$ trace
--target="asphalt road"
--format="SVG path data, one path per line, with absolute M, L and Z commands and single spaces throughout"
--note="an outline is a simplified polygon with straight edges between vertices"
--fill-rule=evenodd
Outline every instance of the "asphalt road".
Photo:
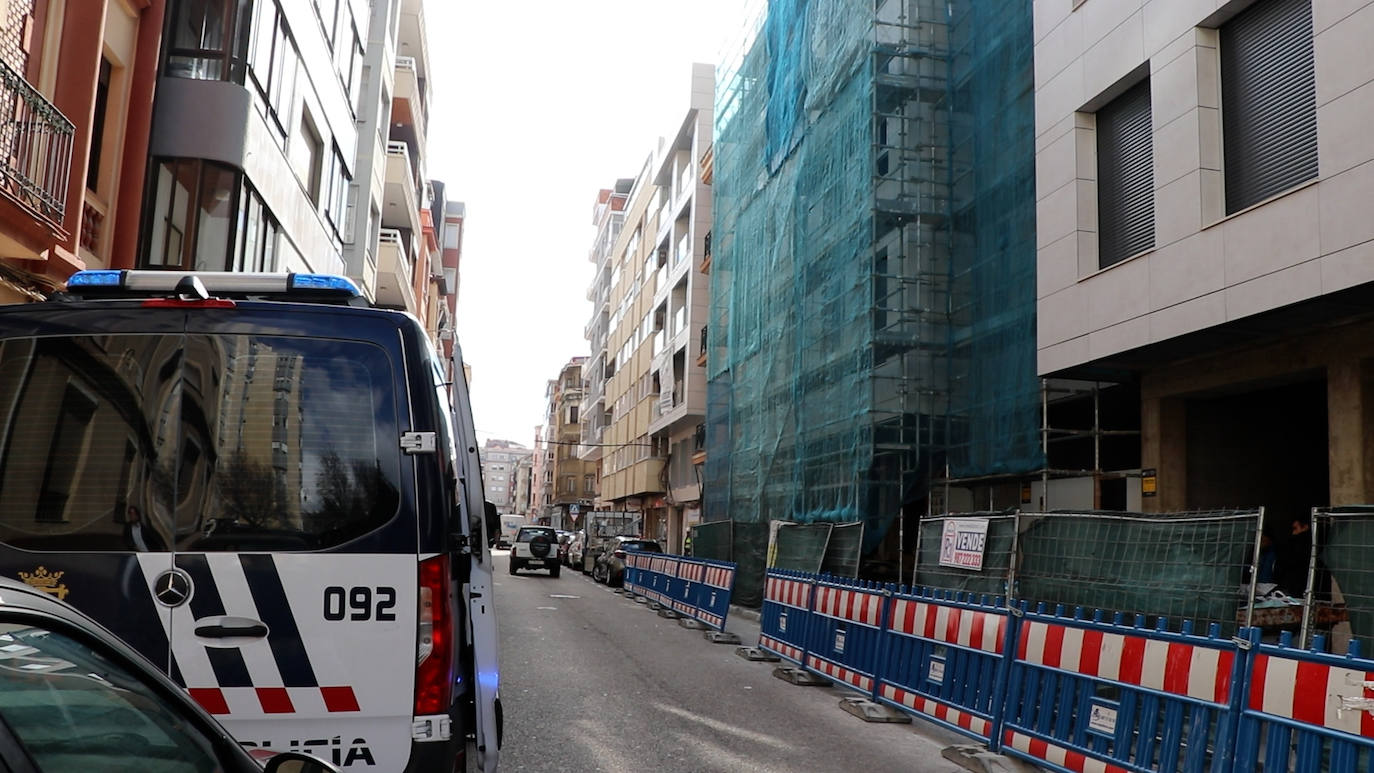
M 736 654 L 734 646 L 719 645 L 566 567 L 558 580 L 539 570 L 509 576 L 506 551 L 497 551 L 495 596 L 501 647 L 501 691 L 505 712 L 505 736 L 499 769 L 505 773 L 737 772 L 784 773 L 820 772 L 963 771 L 940 755 L 943 747 L 968 740 L 923 722 L 907 725 L 866 723 L 838 708 L 839 698 L 853 694 L 836 687 L 799 687 L 772 676 L 776 664 L 747 661 Z M 758 624 L 736 615 L 726 625 L 747 644 L 757 644 Z

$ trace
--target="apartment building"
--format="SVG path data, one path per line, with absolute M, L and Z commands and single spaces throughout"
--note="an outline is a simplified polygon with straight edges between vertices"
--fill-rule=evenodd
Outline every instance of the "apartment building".
M 363 45 L 369 26 L 368 6 L 360 0 L 313 2 L 222 0 L 215 2 L 169 2 L 156 88 L 139 267 L 221 271 L 308 271 L 345 274 L 341 249 L 350 236 L 350 184 L 355 175 L 359 136 L 356 119 L 363 106 L 361 85 Z
M 583 370 L 588 358 L 584 356 L 575 356 L 562 367 L 558 379 L 549 382 L 548 426 L 552 431 L 548 440 L 553 461 L 551 472 L 552 490 L 547 512 L 551 524 L 564 529 L 575 529 L 580 513 L 590 509 L 594 502 L 597 488 L 596 463 L 582 460 L 578 454 L 581 437 L 581 414 L 584 397 L 583 384 Z
M 530 509 L 531 517 L 538 523 L 548 526 L 551 522 L 549 515 L 551 509 L 554 489 L 553 476 L 553 445 L 548 441 L 554 439 L 554 428 L 547 421 L 547 408 L 546 411 L 546 424 L 535 428 L 534 450 L 531 459 L 531 496 Z M 549 381 L 546 390 L 546 399 L 552 394 L 553 382 Z
M 580 411 L 581 442 L 577 454 L 582 460 L 595 463 L 599 480 L 602 459 L 604 455 L 606 434 L 611 416 L 606 404 L 606 387 L 608 376 L 607 345 L 609 330 L 612 264 L 612 250 L 622 230 L 629 193 L 635 181 L 629 177 L 617 180 L 612 188 L 604 188 L 598 192 L 592 215 L 595 234 L 588 256 L 594 267 L 594 275 L 585 295 L 592 304 L 592 314 L 583 332 L 591 351 L 583 367 L 583 400 Z
M 166 3 L 162 0 L 128 2 L 98 1 L 73 5 L 41 0 L 10 0 L 0 16 L 0 88 L 5 96 L 0 138 L 0 304 L 38 300 L 61 286 L 72 272 L 86 268 L 129 268 L 134 266 L 140 224 L 138 204 L 143 183 L 151 119 L 149 104 L 157 71 Z
M 705 360 L 709 303 L 709 281 L 700 261 L 710 232 L 712 212 L 711 188 L 701 177 L 700 160 L 711 144 L 715 68 L 711 65 L 697 64 L 692 67 L 690 106 L 676 133 L 657 158 L 654 182 L 664 194 L 666 208 L 657 225 L 653 321 L 654 351 L 651 361 L 651 380 L 659 398 L 651 405 L 649 429 L 652 444 L 666 451 L 664 504 L 659 515 L 659 535 L 675 550 L 682 545 L 687 529 L 701 518 L 701 480 L 692 457 L 703 443 L 706 408 Z
M 1041 1 L 1034 3 L 1037 203 L 1038 369 L 1042 375 L 1132 384 L 1140 391 L 1140 466 L 1156 474 L 1157 487 L 1143 507 L 1161 511 L 1245 504 L 1264 504 L 1270 517 L 1282 523 L 1314 506 L 1374 502 L 1374 221 L 1366 211 L 1374 191 L 1374 147 L 1365 125 L 1374 112 L 1374 74 L 1367 42 L 1374 34 L 1374 3 L 1279 0 L 1185 2 Z
M 521 459 L 531 456 L 532 450 L 515 442 L 498 439 L 487 439 L 479 453 L 483 484 L 486 499 L 495 505 L 501 514 L 520 512 L 514 508 L 516 501 L 516 471 Z
M 514 480 L 510 506 L 512 512 L 525 515 L 533 519 L 532 502 L 532 496 L 533 454 L 520 457 L 515 463 Z

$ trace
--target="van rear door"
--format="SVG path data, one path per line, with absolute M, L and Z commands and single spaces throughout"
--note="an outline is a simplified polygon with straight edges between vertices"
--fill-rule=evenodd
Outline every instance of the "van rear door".
M 190 579 L 191 596 L 173 610 L 170 631 L 174 661 L 187 690 L 245 746 L 311 752 L 350 770 L 402 770 L 411 756 L 419 605 L 415 478 L 411 460 L 401 452 L 402 417 L 409 413 L 397 326 L 383 317 L 330 309 L 293 314 L 288 328 L 269 310 L 248 308 L 229 318 L 191 314 L 187 328 L 176 515 L 176 565 Z

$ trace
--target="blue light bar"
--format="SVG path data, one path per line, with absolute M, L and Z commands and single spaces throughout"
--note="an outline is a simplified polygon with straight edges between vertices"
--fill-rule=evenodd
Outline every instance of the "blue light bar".
M 354 297 L 359 297 L 361 293 L 353 282 L 346 277 L 334 275 L 294 273 L 290 275 L 288 285 L 290 289 L 334 291 L 348 294 Z
M 82 270 L 71 275 L 67 281 L 68 288 L 118 288 L 122 286 L 124 272 L 120 270 Z

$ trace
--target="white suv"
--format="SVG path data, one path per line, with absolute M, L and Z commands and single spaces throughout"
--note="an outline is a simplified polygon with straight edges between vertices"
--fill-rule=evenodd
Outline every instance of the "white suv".
M 509 572 L 513 575 L 523 568 L 547 568 L 551 577 L 558 578 L 561 567 L 557 552 L 557 531 L 551 527 L 539 526 L 523 526 L 518 530 L 509 557 Z

